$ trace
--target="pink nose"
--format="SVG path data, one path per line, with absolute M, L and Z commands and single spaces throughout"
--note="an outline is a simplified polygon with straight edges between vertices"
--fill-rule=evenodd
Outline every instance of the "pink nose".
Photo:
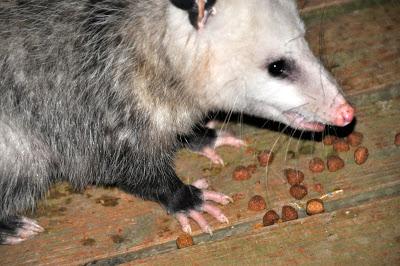
M 342 104 L 344 105 L 339 106 L 336 112 L 336 116 L 335 125 L 340 126 L 345 126 L 352 122 L 352 119 L 353 121 L 355 111 L 353 107 L 351 107 L 348 103 Z

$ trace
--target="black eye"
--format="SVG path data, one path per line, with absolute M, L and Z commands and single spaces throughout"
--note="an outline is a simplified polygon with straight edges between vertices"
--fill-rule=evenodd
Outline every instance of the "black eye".
M 270 75 L 274 77 L 285 78 L 287 77 L 290 71 L 290 67 L 287 61 L 283 59 L 280 59 L 269 64 L 268 67 L 268 71 Z

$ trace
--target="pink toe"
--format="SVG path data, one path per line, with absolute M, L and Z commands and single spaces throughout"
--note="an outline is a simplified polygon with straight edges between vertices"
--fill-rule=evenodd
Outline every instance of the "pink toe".
M 212 163 L 217 164 L 223 165 L 224 164 L 223 160 L 217 153 L 213 148 L 207 147 L 200 152 L 200 154 L 206 157 L 212 161 Z
M 216 207 L 209 204 L 204 204 L 202 210 L 208 213 L 219 221 L 223 223 L 229 223 L 229 222 L 228 218 L 224 215 L 220 209 Z
M 191 227 L 189 223 L 189 220 L 186 215 L 182 213 L 178 213 L 177 215 L 176 213 L 176 217 L 182 228 L 182 230 L 186 233 L 191 234 L 192 232 Z
M 209 186 L 207 179 L 203 178 L 201 179 L 199 179 L 192 183 L 192 185 L 199 189 L 204 190 L 202 189 L 207 189 Z
M 206 220 L 205 220 L 203 216 L 200 212 L 196 211 L 190 211 L 189 214 L 190 217 L 199 225 L 203 232 L 207 233 L 212 234 L 212 231 Z
M 233 200 L 231 197 L 230 197 L 218 192 L 210 191 L 203 191 L 203 194 L 204 200 L 214 201 L 215 202 L 224 205 L 226 205 L 234 201 Z
M 215 143 L 215 147 L 226 146 L 232 146 L 238 148 L 244 146 L 246 146 L 246 143 L 242 140 L 233 136 L 228 133 L 224 132 L 226 133 L 221 133 L 217 138 L 216 142 Z

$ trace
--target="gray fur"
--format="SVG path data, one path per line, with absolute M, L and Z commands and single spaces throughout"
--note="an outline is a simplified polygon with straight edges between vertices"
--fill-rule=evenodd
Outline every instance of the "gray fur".
M 164 23 L 167 1 L 103 1 L 92 5 L 87 1 L 3 1 L 0 5 L 0 131 L 0 219 L 33 207 L 36 201 L 45 194 L 50 185 L 59 180 L 67 180 L 78 190 L 90 184 L 116 185 L 137 187 L 144 182 L 157 183 L 171 175 L 173 153 L 176 146 L 176 131 L 187 132 L 195 119 L 201 115 L 193 98 L 184 91 L 182 83 L 164 53 L 163 41 Z M 168 107 L 173 118 L 181 116 L 175 106 L 191 110 L 188 119 L 160 132 L 154 124 L 147 109 L 155 107 L 159 102 Z M 152 199 L 150 188 L 144 185 L 141 196 Z
M 216 7 L 217 15 L 209 17 L 205 26 L 196 29 L 198 11 L 195 0 L 83 0 L 20 0 L 0 2 L 0 239 L 0 244 L 10 242 L 9 235 L 18 236 L 14 227 L 23 224 L 27 220 L 18 216 L 22 211 L 34 208 L 36 201 L 44 196 L 51 185 L 62 180 L 70 182 L 74 188 L 80 190 L 89 185 L 115 185 L 132 194 L 161 203 L 169 212 L 184 216 L 202 209 L 205 197 L 200 188 L 181 183 L 174 170 L 173 157 L 182 140 L 191 140 L 196 133 L 192 130 L 208 111 L 218 110 L 243 112 L 275 120 L 303 130 L 324 130 L 323 123 L 344 126 L 350 123 L 355 111 L 346 101 L 337 84 L 311 52 L 304 38 L 305 29 L 298 14 L 294 0 L 228 0 L 208 1 L 208 8 Z M 209 226 L 203 226 L 202 230 L 209 233 Z M 182 226 L 187 228 L 187 216 Z M 218 135 L 208 134 L 212 138 Z

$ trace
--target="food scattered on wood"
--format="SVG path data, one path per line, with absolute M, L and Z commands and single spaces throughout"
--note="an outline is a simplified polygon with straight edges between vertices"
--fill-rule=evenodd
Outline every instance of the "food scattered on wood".
M 327 167 L 330 172 L 335 172 L 344 167 L 345 163 L 344 162 L 340 157 L 335 155 L 332 155 L 328 157 L 327 162 Z
M 248 205 L 248 209 L 254 211 L 260 211 L 265 209 L 266 207 L 266 203 L 265 199 L 261 196 L 259 195 L 255 195 L 249 200 Z
M 348 135 L 347 140 L 350 145 L 354 147 L 358 146 L 362 143 L 363 139 L 363 134 L 355 131 Z
M 334 140 L 333 147 L 336 152 L 346 152 L 350 150 L 350 147 L 348 143 L 343 139 L 337 139 L 335 142 Z
M 184 233 L 184 234 L 179 235 L 176 241 L 177 247 L 179 249 L 180 249 L 195 245 L 194 244 L 194 242 L 192 236 L 188 234 Z
M 318 173 L 323 172 L 325 168 L 325 164 L 323 160 L 321 158 L 315 157 L 317 158 L 313 158 L 309 163 L 309 167 L 310 171 L 314 173 Z
M 298 214 L 295 208 L 291 206 L 283 206 L 282 209 L 282 221 L 286 222 L 287 221 L 298 219 Z
M 254 174 L 257 170 L 257 165 L 256 164 L 252 164 L 247 166 L 247 170 L 252 174 Z
M 269 165 L 272 162 L 273 158 L 274 157 L 272 152 L 268 150 L 267 150 L 260 152 L 257 157 L 259 162 L 260 166 L 265 167 Z
M 300 200 L 304 198 L 307 194 L 307 188 L 305 186 L 301 185 L 293 185 L 290 189 L 290 193 L 295 199 Z
M 239 167 L 236 167 L 232 175 L 233 179 L 238 181 L 247 180 L 251 178 L 251 173 L 247 167 L 241 166 L 237 166 Z
M 394 144 L 398 146 L 400 146 L 400 133 L 398 133 L 395 135 L 395 139 Z
M 292 186 L 297 184 L 301 184 L 304 180 L 304 174 L 300 171 L 295 169 L 289 168 L 284 170 L 284 173 L 287 179 L 288 183 Z
M 333 145 L 333 144 L 338 138 L 338 137 L 330 135 L 326 135 L 323 139 L 323 143 L 326 145 Z
M 236 193 L 232 195 L 232 198 L 234 201 L 235 202 L 239 200 L 241 200 L 245 198 L 246 196 L 244 192 L 238 192 L 240 193 Z
M 263 225 L 265 226 L 269 226 L 275 224 L 279 219 L 279 215 L 273 210 L 268 210 L 263 217 Z
M 315 185 L 314 183 L 314 187 L 313 185 L 315 191 L 322 194 L 324 191 L 324 189 L 322 185 L 323 184 L 317 183 Z
M 355 162 L 359 165 L 364 164 L 366 161 L 369 155 L 369 152 L 367 148 L 362 146 L 360 147 L 359 147 L 355 150 L 354 155 Z
M 325 211 L 324 206 L 324 204 L 322 200 L 318 199 L 312 199 L 308 201 L 306 205 L 306 213 L 309 215 L 313 215 L 317 214 L 322 213 Z

